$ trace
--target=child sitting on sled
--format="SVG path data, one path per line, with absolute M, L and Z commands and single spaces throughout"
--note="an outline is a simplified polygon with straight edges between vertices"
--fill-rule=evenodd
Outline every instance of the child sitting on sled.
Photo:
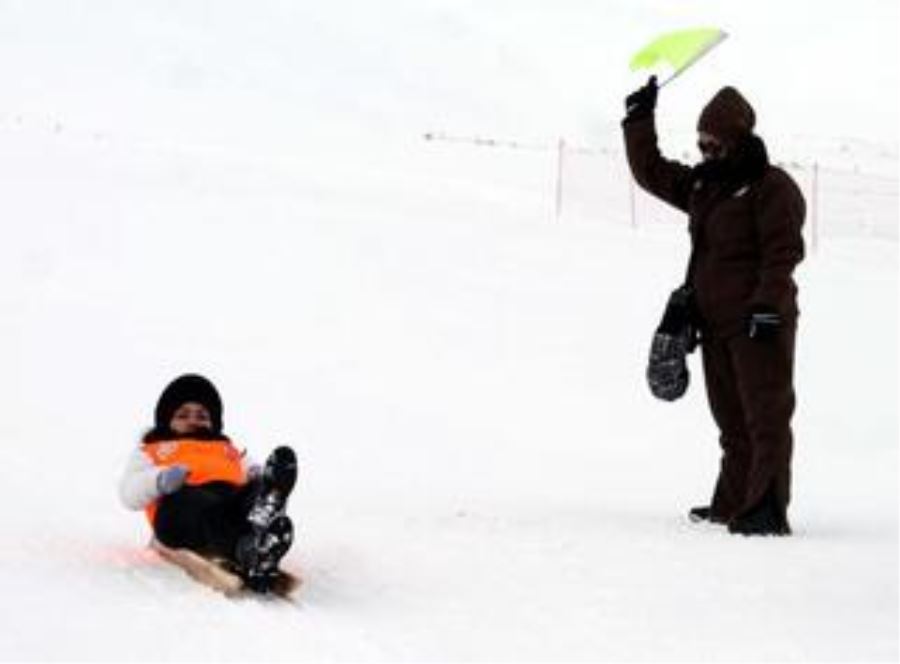
M 277 447 L 262 466 L 249 462 L 222 431 L 222 399 L 209 379 L 195 374 L 186 374 L 177 378 L 166 387 L 156 404 L 154 426 L 145 434 L 129 460 L 120 483 L 120 495 L 124 504 L 131 509 L 144 509 L 157 541 L 170 549 L 188 549 L 204 557 L 224 560 L 252 591 L 267 592 L 278 576 L 278 563 L 290 547 L 293 539 L 293 524 L 285 512 L 287 500 L 295 484 L 297 473 L 296 455 L 289 447 Z

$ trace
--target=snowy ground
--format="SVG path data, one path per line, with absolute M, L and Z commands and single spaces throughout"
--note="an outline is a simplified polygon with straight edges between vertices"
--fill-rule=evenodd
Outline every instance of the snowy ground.
M 7 453 L 0 471 L 0 659 L 130 661 L 896 661 L 898 657 L 898 247 L 896 241 L 827 237 L 799 270 L 802 316 L 798 350 L 795 476 L 791 539 L 748 540 L 687 522 L 685 510 L 708 499 L 719 458 L 696 357 L 691 392 L 676 406 L 654 402 L 642 381 L 647 344 L 664 298 L 682 273 L 688 247 L 681 225 L 647 224 L 633 231 L 617 198 L 613 213 L 553 218 L 553 161 L 541 153 L 495 151 L 422 141 L 420 127 L 376 138 L 343 122 L 307 125 L 284 145 L 200 131 L 203 107 L 170 138 L 136 127 L 69 91 L 72 113 L 4 110 L 0 117 L 0 221 L 1 433 Z M 147 526 L 117 503 L 115 482 L 165 383 L 182 371 L 200 371 L 214 379 L 224 396 L 226 431 L 259 458 L 282 442 L 297 448 L 304 473 L 290 508 L 300 532 L 286 563 L 307 579 L 295 604 L 226 600 L 190 582 L 146 549 Z M 850 191 L 840 203 L 888 223 L 897 216 L 897 196 L 863 200 Z M 243 108 L 209 122 L 236 125 Z M 645 215 L 672 216 L 642 199 Z M 618 171 L 598 175 L 598 182 L 625 176 Z
M 23 130 L 4 131 L 5 226 L 15 241 L 3 243 L 2 275 L 5 328 L 2 433 L 9 446 L 3 473 L 1 656 L 14 659 L 531 660 L 871 660 L 897 658 L 897 250 L 895 243 L 832 242 L 805 263 L 799 274 L 804 312 L 799 350 L 794 538 L 749 541 L 686 522 L 685 509 L 707 498 L 718 457 L 699 378 L 683 404 L 654 403 L 641 381 L 647 338 L 667 289 L 680 272 L 686 249 L 680 227 L 634 231 L 597 222 L 550 222 L 541 193 L 484 185 L 475 162 L 451 180 L 448 165 L 434 171 L 434 145 L 411 143 L 377 164 L 281 162 L 103 142 Z M 301 530 L 289 563 L 308 578 L 296 606 L 227 601 L 191 584 L 144 549 L 146 525 L 115 502 L 114 481 L 163 384 L 180 370 L 202 370 L 221 385 L 229 432 L 261 457 L 277 443 L 292 442 L 301 454 L 304 477 L 291 508 Z M 453 162 L 483 154 L 469 148 L 453 148 Z

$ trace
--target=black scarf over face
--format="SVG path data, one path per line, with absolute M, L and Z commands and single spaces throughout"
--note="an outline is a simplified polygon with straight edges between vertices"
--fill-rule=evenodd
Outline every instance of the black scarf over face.
M 695 185 L 720 187 L 727 193 L 733 193 L 742 187 L 758 180 L 762 177 L 769 166 L 769 161 L 766 147 L 762 139 L 754 134 L 749 134 L 738 143 L 734 150 L 721 159 L 714 159 L 701 162 L 693 168 L 692 173 Z

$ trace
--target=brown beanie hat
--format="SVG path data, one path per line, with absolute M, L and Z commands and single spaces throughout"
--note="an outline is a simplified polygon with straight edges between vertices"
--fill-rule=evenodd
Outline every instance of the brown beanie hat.
M 741 138 L 752 133 L 755 123 L 755 114 L 754 110 L 747 100 L 734 88 L 729 86 L 721 89 L 710 101 L 702 111 L 698 122 L 697 129 L 710 134 L 732 147 L 736 145 Z

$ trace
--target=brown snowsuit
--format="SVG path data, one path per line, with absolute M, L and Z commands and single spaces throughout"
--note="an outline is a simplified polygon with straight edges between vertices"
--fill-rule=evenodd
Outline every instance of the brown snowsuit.
M 764 501 L 772 505 L 787 529 L 787 508 L 790 498 L 790 467 L 793 444 L 790 423 L 794 408 L 793 369 L 795 335 L 798 312 L 793 271 L 805 254 L 801 231 L 806 208 L 801 192 L 788 174 L 769 163 L 763 142 L 751 132 L 756 121 L 752 108 L 734 88 L 723 88 L 704 109 L 697 129 L 718 137 L 728 149 L 726 160 L 689 166 L 663 158 L 659 150 L 653 115 L 626 120 L 623 124 L 628 160 L 635 179 L 644 189 L 689 215 L 689 228 L 694 249 L 689 279 L 694 288 L 702 329 L 702 354 L 708 401 L 720 434 L 721 466 L 711 505 L 712 519 L 728 523 L 757 509 Z M 764 307 L 780 314 L 783 323 L 773 339 L 763 341 L 748 337 L 748 318 L 754 307 Z

